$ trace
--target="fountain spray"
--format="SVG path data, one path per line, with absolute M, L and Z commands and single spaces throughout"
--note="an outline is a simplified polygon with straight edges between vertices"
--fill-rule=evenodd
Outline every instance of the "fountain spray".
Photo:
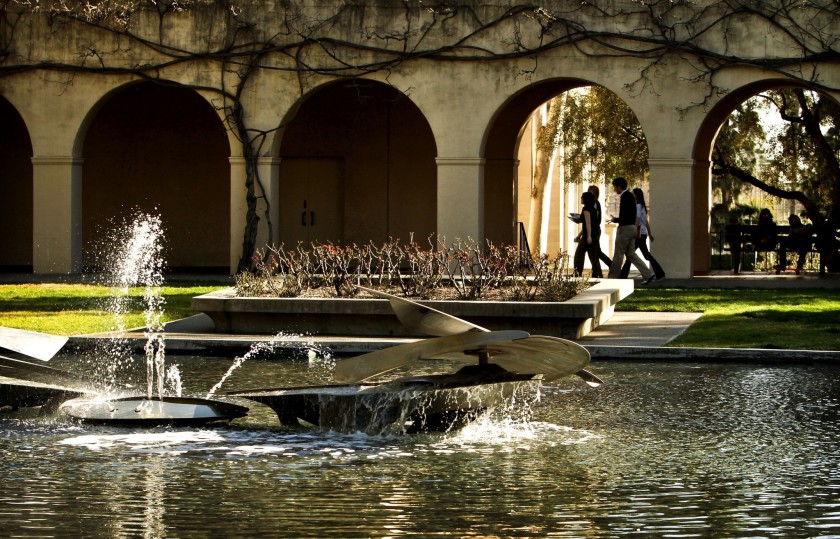
M 131 288 L 143 287 L 144 315 L 144 325 L 147 383 L 147 395 L 149 399 L 155 395 L 163 396 L 165 375 L 165 346 L 162 322 L 165 302 L 160 290 L 164 280 L 165 263 L 162 254 L 164 233 L 160 216 L 138 212 L 124 230 L 124 238 L 116 243 L 116 248 L 111 253 L 107 274 L 110 282 L 119 292 L 114 300 L 114 312 L 118 314 L 125 312 Z

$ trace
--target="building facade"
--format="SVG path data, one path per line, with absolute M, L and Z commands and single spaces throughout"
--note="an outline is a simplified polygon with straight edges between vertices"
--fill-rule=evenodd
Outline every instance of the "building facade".
M 192 2 L 177 10 L 168 2 L 123 13 L 106 2 L 97 4 L 102 12 L 40 10 L 6 4 L 0 40 L 0 268 L 30 269 L 39 274 L 72 273 L 96 266 L 102 249 L 108 249 L 109 230 L 134 211 L 158 211 L 166 225 L 169 267 L 233 272 L 253 246 L 315 240 L 359 244 L 390 239 L 469 238 L 504 243 L 516 241 L 520 139 L 530 114 L 550 97 L 579 86 L 600 85 L 619 95 L 634 112 L 645 132 L 649 151 L 650 204 L 655 207 L 656 257 L 673 277 L 688 277 L 709 270 L 710 154 L 720 124 L 740 102 L 768 88 L 795 84 L 829 93 L 840 86 L 840 63 L 826 36 L 840 36 L 840 16 L 815 4 L 770 17 L 757 10 L 736 11 L 726 3 L 637 2 L 618 0 L 573 5 L 554 12 L 506 3 L 344 2 Z

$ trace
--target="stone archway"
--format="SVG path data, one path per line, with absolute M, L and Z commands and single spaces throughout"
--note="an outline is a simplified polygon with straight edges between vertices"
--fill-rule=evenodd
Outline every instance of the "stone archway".
M 485 222 L 484 229 L 486 238 L 493 243 L 506 244 L 516 243 L 516 200 L 515 189 L 518 173 L 518 143 L 522 130 L 531 114 L 543 103 L 561 93 L 586 84 L 585 82 L 576 80 L 552 80 L 533 85 L 511 97 L 501 108 L 494 117 L 486 136 L 483 147 L 485 163 L 484 182 L 485 205 L 484 210 Z
M 30 138 L 26 125 L 14 106 L 5 99 L 0 96 L 0 229 L 3 233 L 0 237 L 0 271 L 32 271 L 33 227 L 33 181 L 32 158 L 33 152 Z
M 530 204 L 530 187 L 527 183 L 533 174 L 533 163 L 524 161 L 531 158 L 537 130 L 527 130 L 532 116 L 539 107 L 551 99 L 577 88 L 596 87 L 615 95 L 608 89 L 593 82 L 577 79 L 554 79 L 532 85 L 508 100 L 495 116 L 487 132 L 485 143 L 485 232 L 492 242 L 519 243 L 517 221 L 523 222 L 524 228 L 528 228 L 528 212 Z M 567 181 L 553 187 L 549 229 L 544 237 L 550 237 L 547 248 L 541 250 L 550 253 L 575 250 L 573 239 L 578 231 L 577 225 L 570 225 L 565 216 L 569 213 L 578 212 L 580 205 L 580 193 L 589 186 Z M 609 207 L 612 197 L 608 177 L 603 179 L 608 183 L 601 185 L 600 201 L 605 213 L 616 208 Z M 604 235 L 603 249 L 611 251 L 609 233 Z M 637 182 L 644 179 L 627 176 L 632 186 L 638 186 Z M 530 242 L 529 247 L 532 251 L 541 247 Z M 555 168 L 555 181 L 559 179 Z
M 392 238 L 407 241 L 412 233 L 417 241 L 423 240 L 436 231 L 436 145 L 430 126 L 420 111 L 408 97 L 387 84 L 367 80 L 353 79 L 331 83 L 317 89 L 303 99 L 293 118 L 284 129 L 280 142 L 279 201 L 279 230 L 277 242 L 288 246 L 312 241 L 362 244 L 372 241 L 378 244 Z
M 217 271 L 227 273 L 229 269 L 230 221 L 230 186 L 229 143 L 223 126 L 214 110 L 201 96 L 192 90 L 178 85 L 145 82 L 118 89 L 103 103 L 90 123 L 83 144 L 84 173 L 82 197 L 83 264 L 88 267 L 97 265 L 96 249 L 107 241 L 109 227 L 120 223 L 123 217 L 136 210 L 160 214 L 166 230 L 166 259 L 170 269 L 184 271 Z
M 739 105 L 762 92 L 773 89 L 798 87 L 807 88 L 805 84 L 796 84 L 787 80 L 767 79 L 753 82 L 731 90 L 706 113 L 697 133 L 692 150 L 692 158 L 699 163 L 710 164 L 715 141 L 722 126 Z M 694 207 L 692 259 L 693 274 L 707 273 L 712 268 L 711 253 L 713 243 L 710 232 L 710 218 L 712 198 L 712 177 L 710 165 L 695 168 L 693 181 L 694 191 Z

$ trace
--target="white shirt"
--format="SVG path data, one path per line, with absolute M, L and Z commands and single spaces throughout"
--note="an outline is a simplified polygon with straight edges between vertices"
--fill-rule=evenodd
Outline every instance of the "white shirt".
M 636 216 L 640 224 L 640 235 L 648 235 L 647 224 L 647 213 L 645 209 L 642 205 L 637 203 L 636 208 Z

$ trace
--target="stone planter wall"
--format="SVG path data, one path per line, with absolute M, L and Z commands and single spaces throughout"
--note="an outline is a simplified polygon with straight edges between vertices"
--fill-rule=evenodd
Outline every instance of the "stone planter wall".
M 234 288 L 192 298 L 192 309 L 207 314 L 214 322 L 216 332 L 238 334 L 275 334 L 279 332 L 323 335 L 422 337 L 408 332 L 394 315 L 387 300 L 382 299 L 310 298 L 256 298 L 236 297 Z M 582 293 L 565 302 L 461 301 L 420 301 L 425 305 L 492 330 L 517 329 L 535 334 L 555 336 L 572 339 L 582 337 L 607 320 L 613 314 L 615 304 L 633 292 L 633 281 L 628 279 L 617 280 L 603 279 Z

